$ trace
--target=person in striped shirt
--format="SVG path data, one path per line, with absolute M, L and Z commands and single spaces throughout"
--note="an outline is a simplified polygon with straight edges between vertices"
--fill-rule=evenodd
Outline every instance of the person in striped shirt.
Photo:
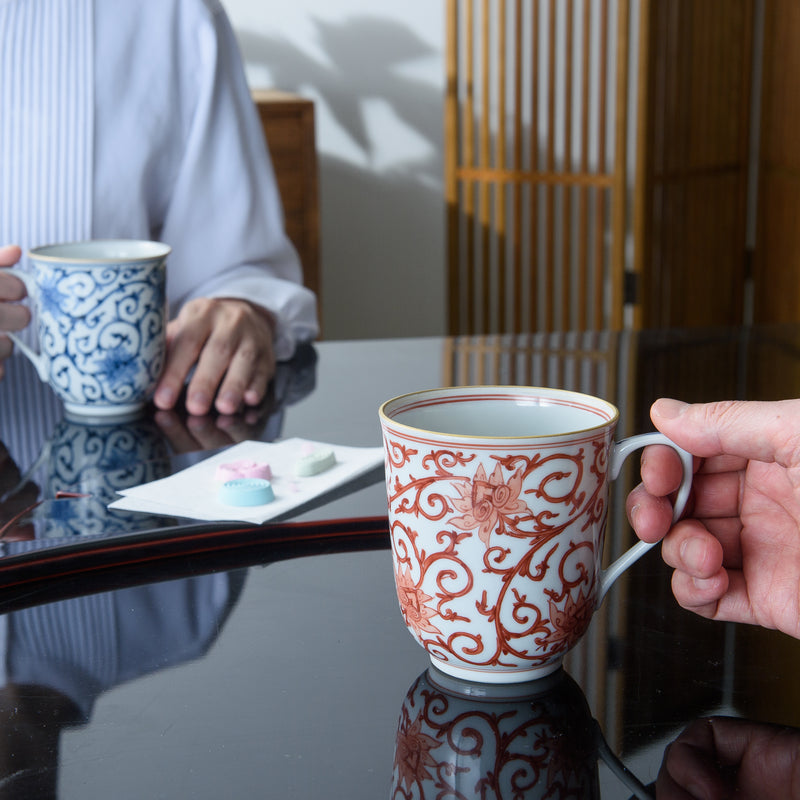
M 171 245 L 167 286 L 170 315 L 167 363 L 153 400 L 160 409 L 172 409 L 186 385 L 186 409 L 192 414 L 205 414 L 213 407 L 225 415 L 261 401 L 277 361 L 290 358 L 298 341 L 313 339 L 318 332 L 315 295 L 302 286 L 301 266 L 284 230 L 281 204 L 260 123 L 252 102 L 235 36 L 218 0 L 3 0 L 0 4 L 0 246 L 0 297 L 0 332 L 17 331 L 28 325 L 29 311 L 16 304 L 25 292 L 20 282 L 2 271 L 18 260 L 25 269 L 27 249 L 38 245 L 95 238 L 157 239 Z M 0 363 L 11 352 L 11 342 L 0 334 Z

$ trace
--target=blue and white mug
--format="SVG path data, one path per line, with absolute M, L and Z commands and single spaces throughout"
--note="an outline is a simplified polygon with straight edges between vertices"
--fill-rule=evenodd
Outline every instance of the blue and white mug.
M 49 383 L 65 404 L 66 413 L 71 416 L 108 418 L 135 415 L 141 411 L 154 391 L 165 361 L 167 312 L 166 297 L 166 260 L 171 248 L 162 243 L 134 240 L 92 240 L 38 247 L 29 251 L 31 273 L 15 268 L 7 271 L 23 280 L 35 306 L 39 353 L 32 350 L 17 336 L 9 334 L 19 349 L 33 362 L 41 379 Z

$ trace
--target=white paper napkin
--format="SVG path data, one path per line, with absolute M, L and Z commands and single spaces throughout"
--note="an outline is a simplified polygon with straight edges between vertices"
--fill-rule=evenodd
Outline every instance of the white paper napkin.
M 109 508 L 140 511 L 148 513 L 211 521 L 240 521 L 258 524 L 285 513 L 344 483 L 369 471 L 383 462 L 383 448 L 347 447 L 294 438 L 274 443 L 251 441 L 242 442 L 166 478 L 126 489 L 121 491 L 122 498 L 109 504 Z M 241 460 L 268 463 L 273 474 L 271 482 L 276 499 L 266 505 L 247 507 L 226 506 L 216 499 L 221 482 L 215 478 L 218 465 Z M 317 475 L 298 478 L 294 472 L 295 465 L 302 456 L 321 448 L 333 450 L 337 464 Z

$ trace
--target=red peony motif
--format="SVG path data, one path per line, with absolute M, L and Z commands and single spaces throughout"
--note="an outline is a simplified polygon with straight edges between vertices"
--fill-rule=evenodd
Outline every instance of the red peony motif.
M 553 629 L 544 639 L 540 640 L 540 644 L 552 646 L 553 653 L 568 650 L 583 634 L 588 627 L 594 610 L 593 605 L 590 601 L 591 595 L 585 595 L 580 591 L 577 601 L 573 601 L 571 594 L 567 593 L 564 609 L 559 609 L 555 602 L 551 597 L 549 604 L 550 623 Z
M 502 533 L 505 529 L 505 518 L 527 510 L 527 506 L 519 497 L 522 487 L 522 470 L 517 470 L 505 484 L 501 466 L 497 464 L 491 476 L 487 479 L 483 466 L 479 465 L 473 481 L 465 485 L 456 485 L 460 498 L 450 498 L 456 510 L 462 512 L 463 516 L 452 518 L 448 522 L 461 530 L 474 530 L 477 526 L 479 538 L 488 548 L 491 533 L 497 525 L 497 532 Z
M 400 726 L 397 734 L 395 754 L 395 767 L 398 773 L 400 783 L 405 783 L 407 789 L 411 789 L 414 784 L 433 777 L 427 768 L 435 768 L 439 765 L 429 752 L 442 744 L 426 734 L 422 733 L 422 719 L 420 715 L 413 723 Z
M 410 574 L 410 570 L 398 570 L 396 574 L 396 586 L 400 607 L 406 623 L 421 640 L 423 633 L 434 634 L 441 634 L 440 630 L 431 623 L 430 618 L 436 615 L 436 611 L 425 604 L 433 598 L 415 585 Z

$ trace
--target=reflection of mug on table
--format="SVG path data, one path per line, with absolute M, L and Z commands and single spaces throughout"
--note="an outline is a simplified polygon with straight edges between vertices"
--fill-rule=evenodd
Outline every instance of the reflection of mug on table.
M 432 669 L 419 676 L 407 693 L 398 722 L 391 796 L 391 800 L 434 800 L 438 798 L 550 798 L 579 798 L 586 800 L 600 797 L 597 763 L 600 757 L 635 797 L 647 797 L 644 788 L 609 749 L 578 685 L 562 670 L 535 682 L 500 686 L 466 682 Z
M 603 400 L 574 392 L 526 387 L 462 387 L 415 393 L 390 400 L 381 407 L 393 558 L 398 596 L 407 627 L 441 671 L 470 680 L 497 682 L 527 681 L 557 670 L 564 655 L 587 630 L 593 613 L 614 580 L 652 545 L 639 542 L 604 571 L 601 566 L 610 481 L 618 475 L 624 460 L 634 450 L 656 442 L 674 445 L 661 434 L 643 434 L 613 444 L 618 409 Z M 679 450 L 685 469 L 675 513 L 680 515 L 691 485 L 691 456 Z
M 165 477 L 170 471 L 169 450 L 162 433 L 153 421 L 147 418 L 114 424 L 87 425 L 65 419 L 59 423 L 39 459 L 47 464 L 44 493 L 48 497 L 55 497 L 61 492 L 75 493 L 82 496 L 64 500 L 65 513 L 55 513 L 51 507 L 43 516 L 44 536 L 94 535 L 109 532 L 144 530 L 154 526 L 152 517 L 137 512 L 107 509 L 108 504 L 117 499 L 119 490 Z
M 23 280 L 36 308 L 39 353 L 29 349 L 16 335 L 8 334 L 35 365 L 40 378 L 49 383 L 64 402 L 68 414 L 83 416 L 119 416 L 139 412 L 154 391 L 164 362 L 166 342 L 166 257 L 171 249 L 165 244 L 144 241 L 97 240 L 35 248 L 29 254 L 33 271 L 31 275 L 18 268 L 7 271 Z

